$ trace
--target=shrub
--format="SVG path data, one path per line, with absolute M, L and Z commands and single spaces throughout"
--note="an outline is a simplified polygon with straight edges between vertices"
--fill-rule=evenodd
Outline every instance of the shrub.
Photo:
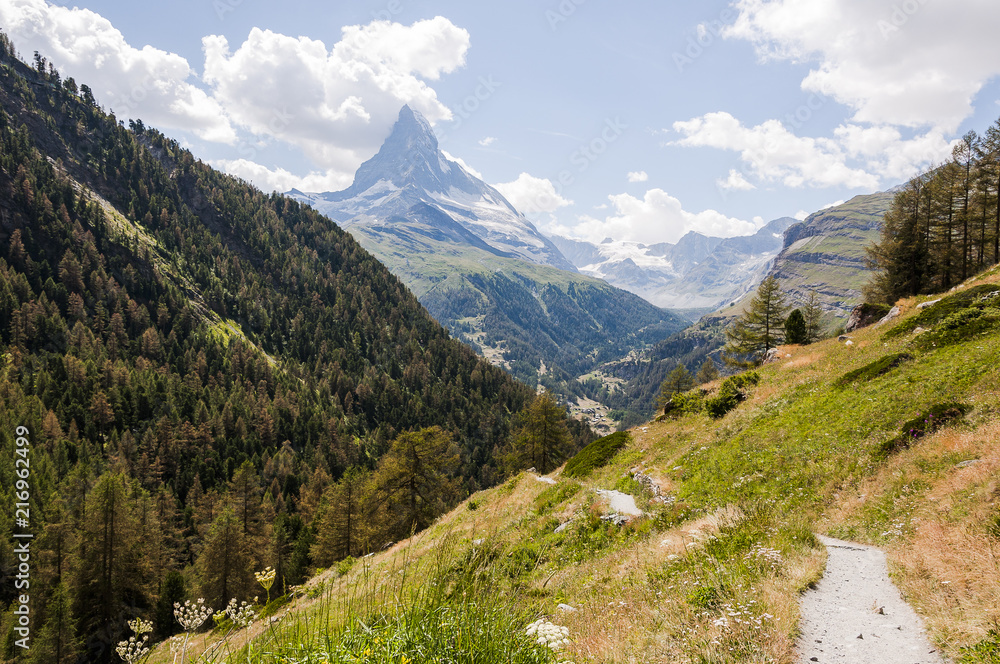
M 864 381 L 869 381 L 886 374 L 892 370 L 905 362 L 913 359 L 912 355 L 905 353 L 896 353 L 881 358 L 865 366 L 847 373 L 842 376 L 836 381 L 835 385 L 842 387 L 855 382 Z
M 898 337 L 911 332 L 919 327 L 930 328 L 943 321 L 950 316 L 964 309 L 974 308 L 981 310 L 987 308 L 995 308 L 1000 306 L 1000 286 L 993 284 L 987 284 L 974 287 L 947 297 L 894 327 L 885 333 L 884 338 L 888 339 Z
M 706 391 L 700 389 L 696 389 L 687 392 L 674 394 L 671 399 L 664 407 L 664 416 L 677 417 L 689 414 L 695 414 L 703 411 Z
M 631 440 L 631 436 L 626 432 L 616 432 L 595 441 L 585 447 L 566 464 L 563 474 L 570 477 L 584 477 L 597 468 L 607 465 L 615 455 Z
M 938 430 L 948 424 L 963 417 L 971 409 L 967 406 L 959 403 L 950 402 L 932 405 L 926 413 L 920 415 L 903 424 L 899 435 L 876 446 L 873 454 L 879 458 L 884 458 L 895 452 L 909 447 L 912 442 Z
M 722 383 L 716 396 L 705 401 L 704 406 L 706 412 L 712 417 L 717 419 L 722 417 L 733 409 L 746 398 L 745 391 L 748 387 L 757 385 L 760 378 L 758 372 L 750 371 L 725 379 Z

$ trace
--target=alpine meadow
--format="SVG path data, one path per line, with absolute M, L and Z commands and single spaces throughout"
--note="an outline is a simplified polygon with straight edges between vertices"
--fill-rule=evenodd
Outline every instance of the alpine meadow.
M 287 3 L 0 0 L 0 664 L 806 664 L 810 662 L 968 664 L 1000 663 L 1000 103 L 1000 8 L 979 2 L 749 0 L 511 3 Z

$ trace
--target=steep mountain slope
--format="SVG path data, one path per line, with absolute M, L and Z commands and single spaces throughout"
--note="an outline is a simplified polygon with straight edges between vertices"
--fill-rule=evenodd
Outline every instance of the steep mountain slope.
M 665 243 L 652 245 L 607 240 L 599 245 L 553 236 L 552 241 L 582 273 L 607 280 L 611 284 L 641 296 L 655 305 L 673 309 L 710 311 L 742 297 L 763 279 L 783 245 L 783 234 L 795 221 L 790 218 L 780 218 L 769 223 L 752 236 L 721 239 L 691 231 L 674 244 Z
M 530 384 L 538 382 L 561 393 L 583 394 L 575 379 L 608 359 L 616 359 L 685 327 L 687 321 L 599 280 L 578 274 L 565 257 L 495 190 L 443 155 L 431 128 L 419 114 L 404 106 L 391 133 L 377 155 L 360 167 L 353 185 L 343 192 L 316 194 L 296 192 L 289 194 L 337 220 L 409 287 L 440 322 L 487 357 Z
M 862 301 L 861 289 L 870 277 L 865 249 L 879 239 L 883 218 L 894 198 L 894 191 L 888 191 L 855 197 L 846 203 L 814 213 L 801 223 L 790 226 L 785 235 L 784 246 L 771 271 L 794 301 L 804 302 L 808 299 L 810 291 L 816 291 L 828 313 L 837 318 L 846 318 L 853 307 Z
M 499 643 L 511 653 L 502 661 L 638 662 L 793 662 L 800 594 L 822 576 L 825 552 L 813 532 L 878 546 L 887 552 L 896 585 L 924 620 L 934 647 L 961 664 L 993 661 L 1000 646 L 997 572 L 1000 404 L 996 350 L 1000 345 L 1000 270 L 994 269 L 930 308 L 917 309 L 926 297 L 901 301 L 902 318 L 887 326 L 859 331 L 850 346 L 833 339 L 808 346 L 787 348 L 779 361 L 761 367 L 756 387 L 749 378 L 729 412 L 714 419 L 699 407 L 699 393 L 691 393 L 688 411 L 632 429 L 624 439 L 600 441 L 577 456 L 580 461 L 543 479 L 525 472 L 497 488 L 479 492 L 424 533 L 375 556 L 326 571 L 303 588 L 276 628 L 251 628 L 258 662 L 330 660 L 369 648 L 386 660 L 460 659 L 454 633 L 471 652 Z M 633 496 L 643 516 L 614 514 L 608 492 L 615 490 Z M 878 603 L 868 607 L 880 630 L 899 630 L 897 619 Z M 565 629 L 533 628 L 540 616 Z M 167 648 L 161 647 L 153 662 L 170 662 Z M 543 654 L 558 637 L 558 658 Z M 705 398 L 718 397 L 723 388 L 715 383 Z M 865 641 L 881 637 L 877 630 L 860 635 Z M 370 607 L 383 609 L 374 625 Z
M 346 473 L 372 468 L 400 433 L 431 428 L 449 443 L 449 482 L 469 491 L 498 480 L 492 452 L 510 439 L 514 418 L 533 398 L 533 391 L 479 357 L 433 320 L 404 285 L 335 223 L 292 199 L 263 193 L 204 165 L 176 143 L 137 122 L 129 130 L 95 105 L 90 90 L 40 64 L 35 70 L 15 59 L 13 45 L 0 34 L 0 499 L 28 504 L 17 527 L 8 509 L 0 517 L 0 661 L 14 658 L 13 576 L 20 563 L 13 550 L 12 531 L 31 535 L 31 630 L 34 662 L 111 662 L 114 645 L 126 631 L 124 620 L 158 610 L 157 634 L 173 634 L 172 603 L 206 587 L 251 598 L 252 571 L 274 567 L 276 589 L 299 582 L 310 566 L 316 509 L 326 488 Z

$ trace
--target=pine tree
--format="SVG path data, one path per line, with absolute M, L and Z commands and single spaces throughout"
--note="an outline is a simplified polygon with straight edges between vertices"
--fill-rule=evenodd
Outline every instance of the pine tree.
M 717 380 L 720 375 L 717 365 L 711 357 L 707 357 L 696 375 L 695 382 L 698 384 L 705 384 Z
M 808 337 L 805 318 L 800 309 L 793 309 L 789 314 L 785 322 L 784 331 L 785 329 L 785 342 L 789 344 L 803 345 L 808 343 Z
M 660 391 L 657 401 L 658 408 L 662 409 L 672 398 L 676 394 L 685 392 L 694 387 L 695 381 L 683 363 L 679 363 L 661 384 Z
M 768 277 L 761 283 L 743 315 L 739 318 L 726 330 L 727 344 L 725 348 L 727 362 L 738 364 L 746 363 L 740 358 L 748 358 L 752 362 L 761 362 L 769 350 L 778 346 L 782 339 L 782 328 L 784 324 L 787 307 L 777 279 L 773 275 Z
M 510 445 L 502 456 L 503 465 L 509 474 L 533 466 L 538 473 L 545 474 L 555 469 L 569 456 L 572 446 L 572 441 L 566 421 L 566 412 L 547 392 L 537 396 L 530 406 L 521 416 L 521 420 Z

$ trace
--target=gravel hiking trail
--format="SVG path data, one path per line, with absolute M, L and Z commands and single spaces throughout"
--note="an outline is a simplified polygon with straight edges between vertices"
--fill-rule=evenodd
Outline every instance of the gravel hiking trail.
M 803 595 L 801 603 L 801 634 L 798 641 L 798 663 L 903 664 L 945 664 L 948 660 L 929 642 L 920 619 L 890 580 L 884 552 L 874 547 L 852 543 L 817 535 L 818 539 L 827 546 L 828 558 L 824 575 L 816 587 Z

